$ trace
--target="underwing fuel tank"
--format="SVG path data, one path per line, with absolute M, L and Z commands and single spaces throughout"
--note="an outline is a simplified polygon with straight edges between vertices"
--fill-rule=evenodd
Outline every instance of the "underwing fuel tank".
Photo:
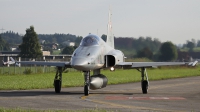
M 96 89 L 100 89 L 106 87 L 108 81 L 107 77 L 101 74 L 97 74 L 99 75 L 95 75 L 91 76 L 90 87 L 90 89 L 95 90 Z

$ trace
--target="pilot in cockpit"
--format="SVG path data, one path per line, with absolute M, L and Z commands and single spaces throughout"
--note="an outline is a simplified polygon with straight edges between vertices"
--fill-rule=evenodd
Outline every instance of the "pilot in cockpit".
M 97 38 L 96 38 L 92 35 L 90 35 L 86 37 L 82 40 L 81 45 L 84 46 L 98 45 L 98 41 Z

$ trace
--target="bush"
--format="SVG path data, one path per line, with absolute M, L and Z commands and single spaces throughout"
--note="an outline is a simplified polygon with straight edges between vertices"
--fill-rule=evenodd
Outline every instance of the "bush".
M 37 73 L 43 73 L 42 69 L 41 68 L 37 68 Z
M 24 72 L 24 74 L 31 74 L 32 72 L 30 68 L 26 68 Z

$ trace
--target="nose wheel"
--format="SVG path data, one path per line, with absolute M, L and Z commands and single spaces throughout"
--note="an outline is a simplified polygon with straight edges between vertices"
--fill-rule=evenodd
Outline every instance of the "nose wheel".
M 89 72 L 84 72 L 85 83 L 84 88 L 84 95 L 87 96 L 89 95 L 89 91 L 90 81 L 90 72 L 88 71 Z
M 84 95 L 87 96 L 89 95 L 89 87 L 90 86 L 86 85 L 84 87 Z

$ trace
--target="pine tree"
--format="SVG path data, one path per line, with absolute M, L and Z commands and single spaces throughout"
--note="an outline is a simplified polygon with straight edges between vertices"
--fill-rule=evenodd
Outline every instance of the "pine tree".
M 37 34 L 36 33 L 34 30 L 34 27 L 32 26 L 29 27 L 31 28 L 26 29 L 26 33 L 23 37 L 23 41 L 21 45 L 19 45 L 19 48 L 21 51 L 19 55 L 20 56 L 23 58 L 38 58 L 42 56 L 41 46 L 40 46 Z
M 9 45 L 1 36 L 0 34 L 0 51 L 10 51 L 10 49 Z

